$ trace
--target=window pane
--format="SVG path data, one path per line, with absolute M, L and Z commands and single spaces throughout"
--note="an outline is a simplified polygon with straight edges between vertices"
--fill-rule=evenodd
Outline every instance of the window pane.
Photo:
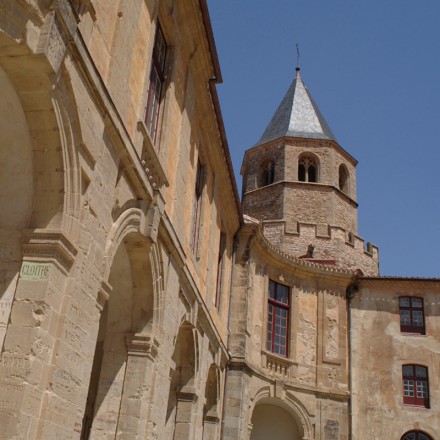
M 277 287 L 277 300 L 285 304 L 288 304 L 288 288 L 287 286 L 279 285 Z
M 425 367 L 417 366 L 415 368 L 415 373 L 416 377 L 419 377 L 426 378 L 427 376 L 426 368 Z
M 410 433 L 406 435 L 404 439 L 405 440 L 414 440 L 416 439 L 415 434 L 416 433 Z
M 400 322 L 402 326 L 407 326 L 411 325 L 411 315 L 409 310 L 400 310 Z
M 399 303 L 400 307 L 410 307 L 410 298 L 406 297 L 402 297 L 404 298 L 399 298 Z
M 421 298 L 413 298 L 411 299 L 412 305 L 412 307 L 418 308 L 422 308 L 423 306 L 423 302 Z
M 413 324 L 414 326 L 423 327 L 424 323 L 423 318 L 423 312 L 418 310 L 414 310 L 413 313 Z
M 408 377 L 410 377 L 414 376 L 413 371 L 413 366 L 411 365 L 404 365 L 403 368 L 403 376 Z
M 418 440 L 430 440 L 430 438 L 424 434 L 423 433 L 419 433 L 418 436 Z
M 420 398 L 426 398 L 428 397 L 428 393 L 427 382 L 425 381 L 418 381 L 416 382 L 417 392 L 417 397 Z
M 273 281 L 269 281 L 269 297 L 273 299 L 275 298 L 275 283 Z
M 414 381 L 412 380 L 405 379 L 404 382 L 404 396 L 410 397 L 414 397 Z

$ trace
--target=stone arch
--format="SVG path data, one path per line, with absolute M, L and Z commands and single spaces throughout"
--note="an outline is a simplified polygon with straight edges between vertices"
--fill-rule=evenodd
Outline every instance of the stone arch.
M 117 251 L 124 241 L 133 241 L 129 238 L 136 236 L 136 245 L 148 258 L 149 268 L 151 275 L 153 298 L 153 317 L 151 331 L 155 333 L 162 324 L 163 320 L 164 285 L 163 266 L 160 245 L 143 236 L 140 231 L 145 220 L 145 216 L 142 210 L 138 208 L 129 208 L 120 215 L 113 225 L 107 239 L 101 271 L 103 279 L 108 280 L 110 276 L 111 266 Z
M 19 272 L 23 256 L 21 244 L 23 239 L 31 240 L 43 234 L 47 240 L 49 230 L 50 239 L 58 240 L 60 235 L 71 236 L 77 225 L 75 217 L 79 211 L 79 180 L 74 138 L 70 134 L 65 108 L 74 106 L 69 97 L 62 89 L 66 83 L 63 75 L 54 75 L 54 70 L 45 56 L 33 54 L 31 49 L 23 44 L 19 44 L 6 34 L 0 32 L 0 45 L 2 49 L 0 56 L 0 85 L 2 92 L 2 99 L 0 103 L 0 184 L 1 190 L 0 203 L 9 208 L 0 212 L 0 238 L 3 244 L 0 259 L 0 269 L 4 275 L 0 283 L 0 350 L 2 346 L 17 285 Z
M 253 429 L 254 412 L 258 405 L 265 405 L 265 407 L 278 407 L 288 413 L 296 425 L 297 429 L 297 433 L 298 440 L 311 440 L 314 438 L 313 430 L 313 426 L 309 417 L 306 409 L 302 403 L 295 397 L 287 392 L 282 398 L 277 398 L 273 397 L 269 386 L 260 389 L 253 400 L 253 405 L 250 409 L 249 414 L 249 426 Z M 250 440 L 258 439 L 258 437 L 252 437 L 252 430 Z M 297 439 L 289 439 L 290 440 L 297 440 Z
M 193 434 L 197 400 L 196 388 L 197 360 L 198 356 L 196 331 L 189 322 L 184 322 L 179 329 L 172 357 L 173 365 L 170 372 L 170 385 L 167 408 L 165 427 L 166 434 L 164 438 L 184 440 L 191 440 Z
M 103 270 L 106 275 L 111 289 L 109 297 L 105 304 L 101 314 L 97 340 L 91 374 L 90 384 L 83 421 L 82 439 L 87 439 L 103 432 L 117 432 L 119 424 L 125 426 L 128 417 L 136 416 L 130 410 L 130 402 L 133 397 L 133 389 L 137 389 L 139 398 L 144 394 L 145 385 L 149 386 L 152 379 L 150 364 L 157 351 L 154 338 L 157 321 L 157 299 L 160 281 L 153 279 L 161 269 L 157 267 L 153 270 L 152 265 L 157 263 L 157 257 L 151 258 L 151 254 L 158 253 L 153 244 L 138 231 L 142 216 L 140 210 L 134 209 L 123 214 L 115 224 L 108 239 Z M 139 358 L 139 353 L 144 351 L 145 355 Z M 136 375 L 130 372 L 135 369 Z M 139 421 L 142 414 L 137 415 Z M 138 429 L 131 425 L 134 431 Z

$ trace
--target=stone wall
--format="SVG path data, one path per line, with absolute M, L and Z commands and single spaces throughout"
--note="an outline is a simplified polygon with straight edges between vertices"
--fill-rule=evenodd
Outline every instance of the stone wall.
M 439 345 L 439 311 L 438 297 L 440 285 L 438 281 L 402 279 L 393 279 L 371 280 L 366 279 L 360 281 L 360 288 L 352 301 L 352 359 L 353 439 L 360 440 L 368 436 L 372 438 L 382 438 L 385 432 L 392 433 L 397 439 L 410 430 L 420 430 L 434 437 L 440 432 L 439 419 L 440 401 L 438 377 Z M 402 368 L 406 364 L 417 364 L 428 368 L 429 382 L 429 408 L 408 405 L 403 403 L 403 391 Z M 409 334 L 401 332 L 399 312 L 399 300 L 401 296 L 419 297 L 423 299 L 426 331 L 426 335 Z
M 3 244 L 0 265 L 3 281 L 0 286 L 0 439 L 36 439 L 179 438 L 212 440 L 219 437 L 226 363 L 227 324 L 232 257 L 232 240 L 239 223 L 236 189 L 228 164 L 229 156 L 220 129 L 212 78 L 219 73 L 203 2 L 146 1 L 112 2 L 97 0 L 56 1 L 7 3 L 0 14 L 0 80 L 4 96 L 0 108 L 1 199 L 7 208 L 0 217 L 0 236 Z M 169 48 L 156 140 L 151 137 L 143 121 L 148 94 L 153 42 L 159 22 Z M 204 174 L 197 248 L 190 249 L 194 207 L 197 161 L 202 162 Z M 226 235 L 226 247 L 221 270 L 222 282 L 218 284 L 220 232 Z

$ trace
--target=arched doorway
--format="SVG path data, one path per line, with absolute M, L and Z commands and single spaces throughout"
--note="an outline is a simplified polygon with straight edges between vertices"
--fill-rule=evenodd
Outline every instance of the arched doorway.
M 289 411 L 280 405 L 272 403 L 260 403 L 255 406 L 252 416 L 252 422 L 251 440 L 266 440 L 270 439 L 283 440 L 299 440 L 303 438 L 302 429 Z
M 401 440 L 432 440 L 432 438 L 426 434 L 421 431 L 412 431 L 408 432 L 402 436 Z

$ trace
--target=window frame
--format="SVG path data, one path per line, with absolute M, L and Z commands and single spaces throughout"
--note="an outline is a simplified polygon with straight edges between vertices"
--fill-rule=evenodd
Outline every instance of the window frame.
M 423 298 L 419 297 L 411 296 L 399 296 L 399 311 L 400 329 L 401 333 L 405 333 L 425 335 L 426 333 L 426 325 L 424 307 L 424 303 Z M 423 325 L 414 325 L 414 322 L 417 322 L 415 316 L 415 312 L 421 312 L 421 316 L 423 321 Z M 409 325 L 401 323 L 405 312 L 409 312 Z M 416 300 L 421 302 L 421 307 L 414 306 L 413 304 Z M 403 300 L 409 300 L 409 306 L 403 306 L 402 304 Z
M 291 297 L 291 288 L 285 285 L 269 279 L 268 292 L 267 328 L 266 329 L 266 350 L 273 354 L 287 358 L 289 355 L 289 340 Z M 284 328 L 285 334 L 277 333 L 277 320 L 272 318 L 275 318 L 279 317 L 285 321 L 285 326 L 279 328 Z M 280 301 L 277 294 L 280 287 L 286 289 L 286 302 Z M 276 343 L 277 336 L 285 339 L 284 344 Z M 285 311 L 285 317 L 281 316 L 278 316 L 277 311 Z M 277 346 L 284 350 L 277 350 Z M 272 299 L 271 295 L 272 290 L 274 293 Z
M 404 364 L 402 367 L 402 387 L 403 401 L 404 405 L 415 406 L 419 407 L 430 408 L 429 374 L 428 367 L 417 364 Z M 425 370 L 425 376 L 417 375 L 417 368 Z M 419 388 L 421 392 L 426 392 L 426 396 L 418 397 Z M 410 374 L 405 373 L 405 368 L 412 368 L 412 373 Z M 408 395 L 411 391 L 415 395 Z
M 151 61 L 151 67 L 150 71 L 146 105 L 144 115 L 144 123 L 154 145 L 157 140 L 158 129 L 164 91 L 164 85 L 166 78 L 165 70 L 168 50 L 168 46 L 161 27 L 158 22 L 154 39 Z
M 409 440 L 432 440 L 432 437 L 426 433 L 422 431 L 418 430 L 413 430 L 406 432 L 401 438 L 401 440 L 408 440 L 407 438 L 408 435 L 414 434 L 414 438 L 412 439 L 410 438 Z M 425 439 L 420 437 L 423 436 L 425 437 Z

